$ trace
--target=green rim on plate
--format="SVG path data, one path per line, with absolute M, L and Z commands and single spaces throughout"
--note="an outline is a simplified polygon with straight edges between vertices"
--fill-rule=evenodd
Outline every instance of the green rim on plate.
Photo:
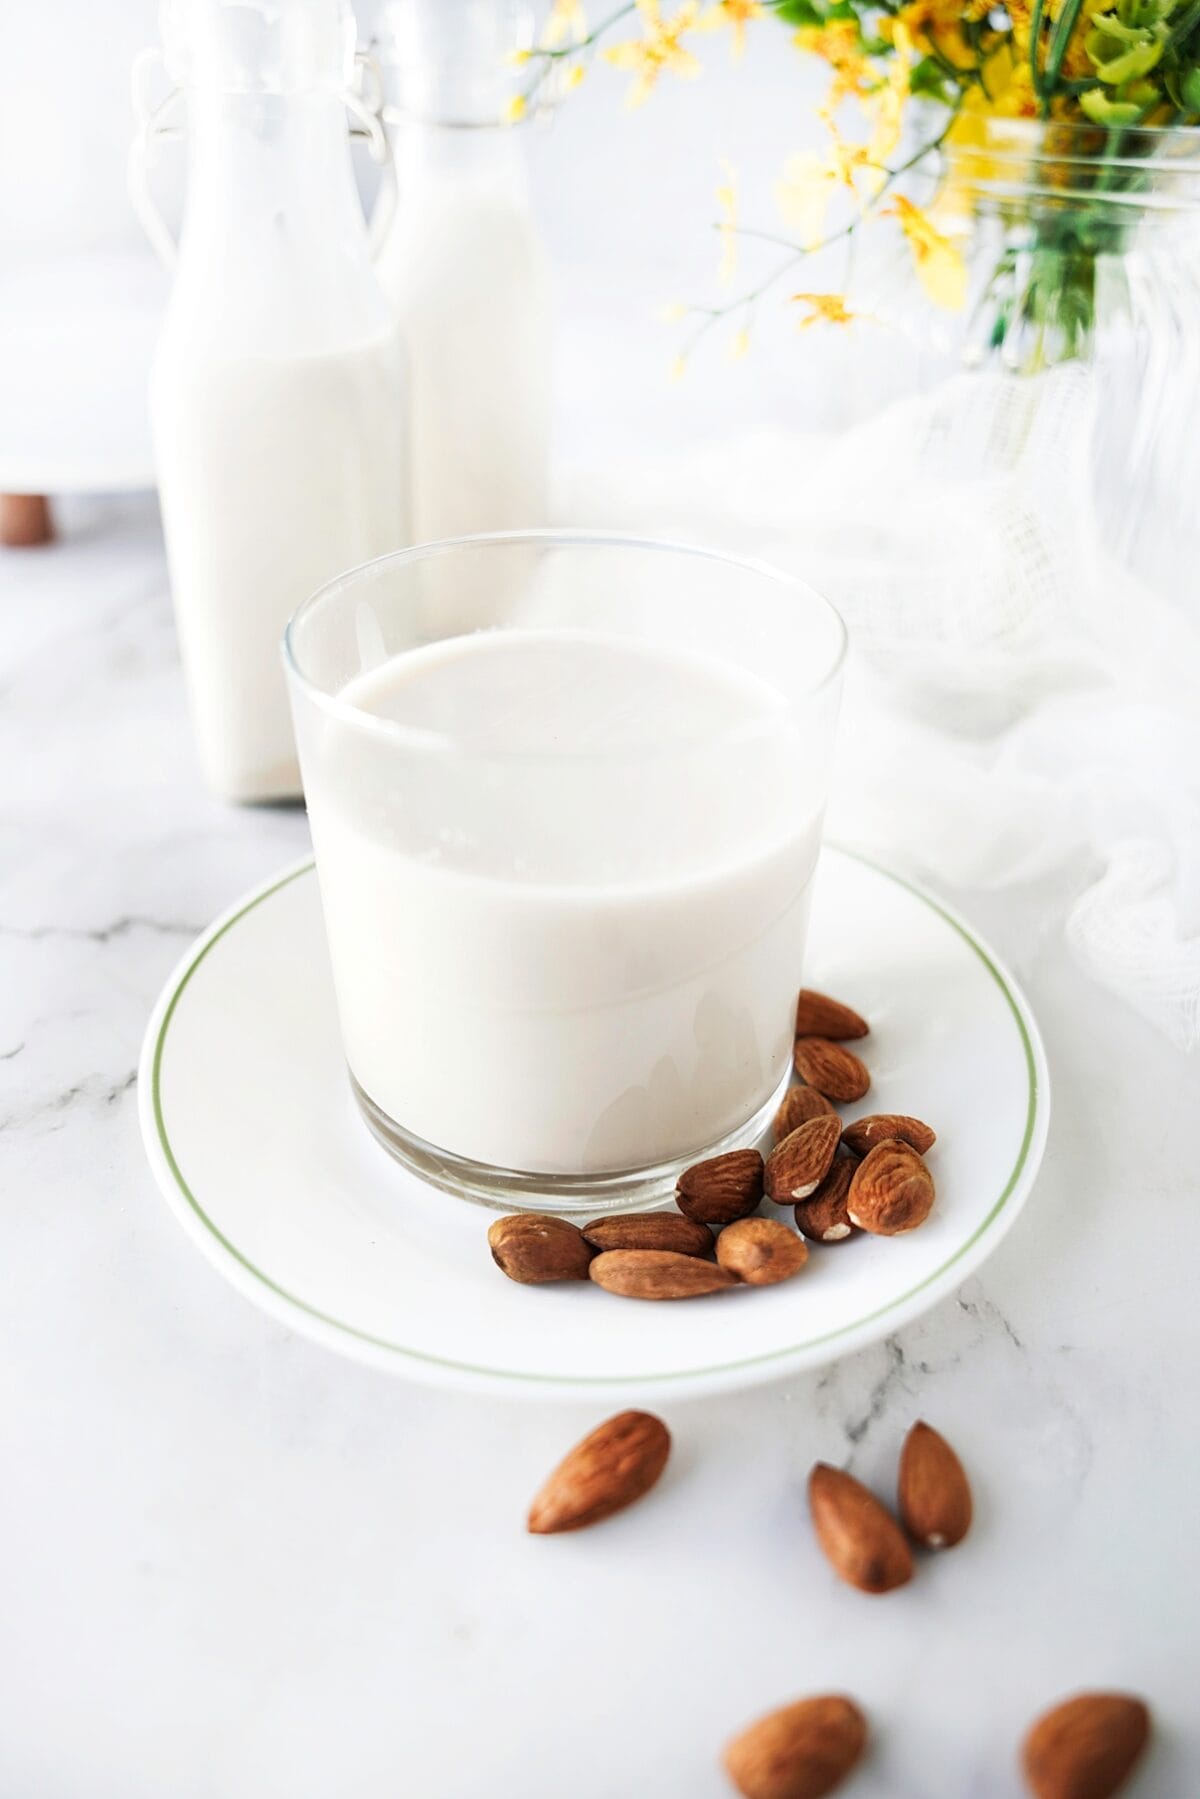
M 1033 1045 L 1019 1004 L 1000 968 L 959 919 L 919 887 L 858 852 L 837 846 L 838 851 L 900 885 L 941 916 L 971 948 L 1000 990 L 1016 1024 L 1024 1054 L 1028 1084 L 1025 1126 L 1015 1163 L 997 1199 L 971 1236 L 943 1263 L 906 1292 L 870 1312 L 815 1336 L 757 1355 L 699 1368 L 614 1376 L 562 1375 L 490 1367 L 436 1355 L 379 1337 L 324 1312 L 285 1289 L 252 1262 L 220 1231 L 191 1190 L 175 1155 L 164 1116 L 161 1091 L 162 1064 L 170 1026 L 180 1000 L 192 978 L 214 947 L 247 915 L 284 888 L 315 869 L 311 858 L 251 897 L 203 943 L 176 982 L 164 1012 L 154 1045 L 151 1075 L 153 1117 L 162 1154 L 182 1197 L 205 1230 L 237 1264 L 270 1292 L 324 1326 L 380 1350 L 457 1372 L 542 1385 L 585 1386 L 631 1385 L 703 1378 L 783 1360 L 865 1327 L 905 1305 L 961 1261 L 998 1218 L 1012 1197 L 1027 1161 L 1034 1135 L 1039 1087 Z

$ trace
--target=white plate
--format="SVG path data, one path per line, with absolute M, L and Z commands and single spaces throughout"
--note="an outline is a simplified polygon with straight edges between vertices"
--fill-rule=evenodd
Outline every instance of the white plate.
M 873 1027 L 862 1049 L 872 1071 L 872 1092 L 846 1115 L 889 1109 L 925 1117 L 940 1134 L 930 1158 L 940 1197 L 928 1223 L 910 1236 L 814 1246 L 804 1273 L 782 1286 L 671 1304 L 629 1302 L 582 1283 L 529 1289 L 506 1281 L 493 1266 L 485 1238 L 493 1213 L 426 1186 L 392 1160 L 370 1136 L 353 1103 L 342 1059 L 315 876 L 309 860 L 252 893 L 210 927 L 173 974 L 150 1020 L 138 1078 L 141 1122 L 150 1162 L 164 1194 L 191 1237 L 234 1285 L 274 1317 L 331 1348 L 413 1379 L 512 1394 L 644 1399 L 660 1391 L 692 1394 L 732 1388 L 825 1363 L 886 1335 L 951 1293 L 995 1248 L 1028 1196 L 1043 1152 L 1050 1106 L 1044 1052 L 1026 1001 L 986 946 L 947 908 L 901 879 L 848 852 L 825 848 L 818 874 L 807 979 L 863 1010 Z

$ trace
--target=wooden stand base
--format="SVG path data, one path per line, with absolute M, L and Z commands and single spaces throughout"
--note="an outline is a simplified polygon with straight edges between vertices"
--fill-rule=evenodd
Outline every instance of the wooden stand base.
M 43 495 L 0 494 L 0 544 L 11 547 L 29 547 L 47 543 L 53 539 L 53 523 L 47 498 Z

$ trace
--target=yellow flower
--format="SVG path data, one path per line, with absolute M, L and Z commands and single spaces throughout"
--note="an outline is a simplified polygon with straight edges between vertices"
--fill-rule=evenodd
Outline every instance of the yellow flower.
M 783 177 L 775 183 L 774 193 L 779 211 L 786 223 L 797 231 L 801 244 L 807 249 L 813 248 L 822 237 L 829 208 L 839 183 L 838 173 L 830 164 L 829 158 L 815 151 L 803 151 L 792 154 L 786 163 Z
M 738 212 L 736 174 L 729 162 L 723 161 L 722 166 L 725 178 L 716 190 L 715 196 L 720 216 L 718 227 L 721 249 L 721 257 L 717 279 L 724 284 L 731 280 L 737 265 L 737 222 Z
M 681 322 L 688 312 L 689 308 L 682 302 L 670 302 L 659 308 L 658 317 L 661 323 L 671 325 Z
M 793 40 L 797 47 L 828 62 L 834 73 L 834 79 L 822 110 L 828 115 L 832 113 L 846 96 L 863 94 L 868 91 L 873 75 L 872 65 L 862 50 L 858 26 L 853 20 L 835 20 L 821 26 L 802 26 L 795 32 Z
M 706 31 L 717 30 L 729 25 L 732 31 L 732 48 L 735 59 L 739 59 L 744 54 L 747 22 L 763 16 L 765 10 L 761 0 L 715 0 L 715 4 L 699 19 L 697 28 Z
M 671 382 L 680 382 L 686 373 L 687 365 L 686 357 L 682 354 L 678 354 L 672 359 L 668 369 L 668 377 Z
M 923 53 L 933 55 L 959 69 L 974 69 L 978 55 L 963 35 L 963 24 L 984 20 L 990 9 L 990 0 L 970 0 L 964 5 L 961 0 L 910 0 L 888 24 L 891 32 L 901 25 Z M 1017 8 L 1027 0 L 1014 0 Z M 1015 8 L 1007 7 L 1011 17 Z
M 748 352 L 750 348 L 750 335 L 747 329 L 742 329 L 737 332 L 730 345 L 730 359 L 736 361 L 742 359 Z
M 860 316 L 849 310 L 844 293 L 829 293 L 797 292 L 790 297 L 792 301 L 806 305 L 810 310 L 799 322 L 799 329 L 807 329 L 821 322 L 847 326 Z
M 525 117 L 527 110 L 527 100 L 525 96 L 519 94 L 512 97 L 505 106 L 502 116 L 502 122 L 506 124 L 515 124 Z
M 686 0 L 669 20 L 663 20 L 660 0 L 637 0 L 637 8 L 643 27 L 643 37 L 617 44 L 604 51 L 604 57 L 616 67 L 633 71 L 636 77 L 628 97 L 628 106 L 635 107 L 645 102 L 662 72 L 669 71 L 686 78 L 698 76 L 701 66 L 695 56 L 680 43 L 683 33 L 695 28 L 700 10 L 700 0 Z
M 881 184 L 888 159 L 900 142 L 904 111 L 910 97 L 910 78 L 913 59 L 913 42 L 907 30 L 898 19 L 894 26 L 893 40 L 894 48 L 886 81 L 863 99 L 863 108 L 874 124 L 867 147 L 869 159 L 879 173 L 876 187 Z
M 541 40 L 541 46 L 548 49 L 556 47 L 569 40 L 579 44 L 587 35 L 588 29 L 582 0 L 554 0 Z
M 960 310 L 965 303 L 967 276 L 966 266 L 960 251 L 933 223 L 928 214 L 901 195 L 897 195 L 881 216 L 896 217 L 912 251 L 918 277 L 925 292 L 934 303 L 948 310 Z
M 582 62 L 574 61 L 570 66 L 565 75 L 563 85 L 566 91 L 572 90 L 578 87 L 584 80 L 587 72 L 586 67 Z

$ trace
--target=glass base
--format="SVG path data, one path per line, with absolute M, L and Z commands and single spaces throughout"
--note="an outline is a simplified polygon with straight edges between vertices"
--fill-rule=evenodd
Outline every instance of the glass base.
M 647 1168 L 573 1176 L 512 1171 L 458 1157 L 421 1140 L 403 1129 L 371 1099 L 350 1071 L 350 1079 L 355 1098 L 371 1132 L 389 1154 L 428 1183 L 458 1196 L 499 1211 L 541 1211 L 559 1214 L 578 1213 L 595 1216 L 608 1211 L 662 1207 L 672 1200 L 680 1174 L 694 1163 L 732 1149 L 755 1145 L 769 1126 L 788 1083 L 787 1075 L 765 1103 L 743 1124 L 717 1142 L 681 1158 Z

